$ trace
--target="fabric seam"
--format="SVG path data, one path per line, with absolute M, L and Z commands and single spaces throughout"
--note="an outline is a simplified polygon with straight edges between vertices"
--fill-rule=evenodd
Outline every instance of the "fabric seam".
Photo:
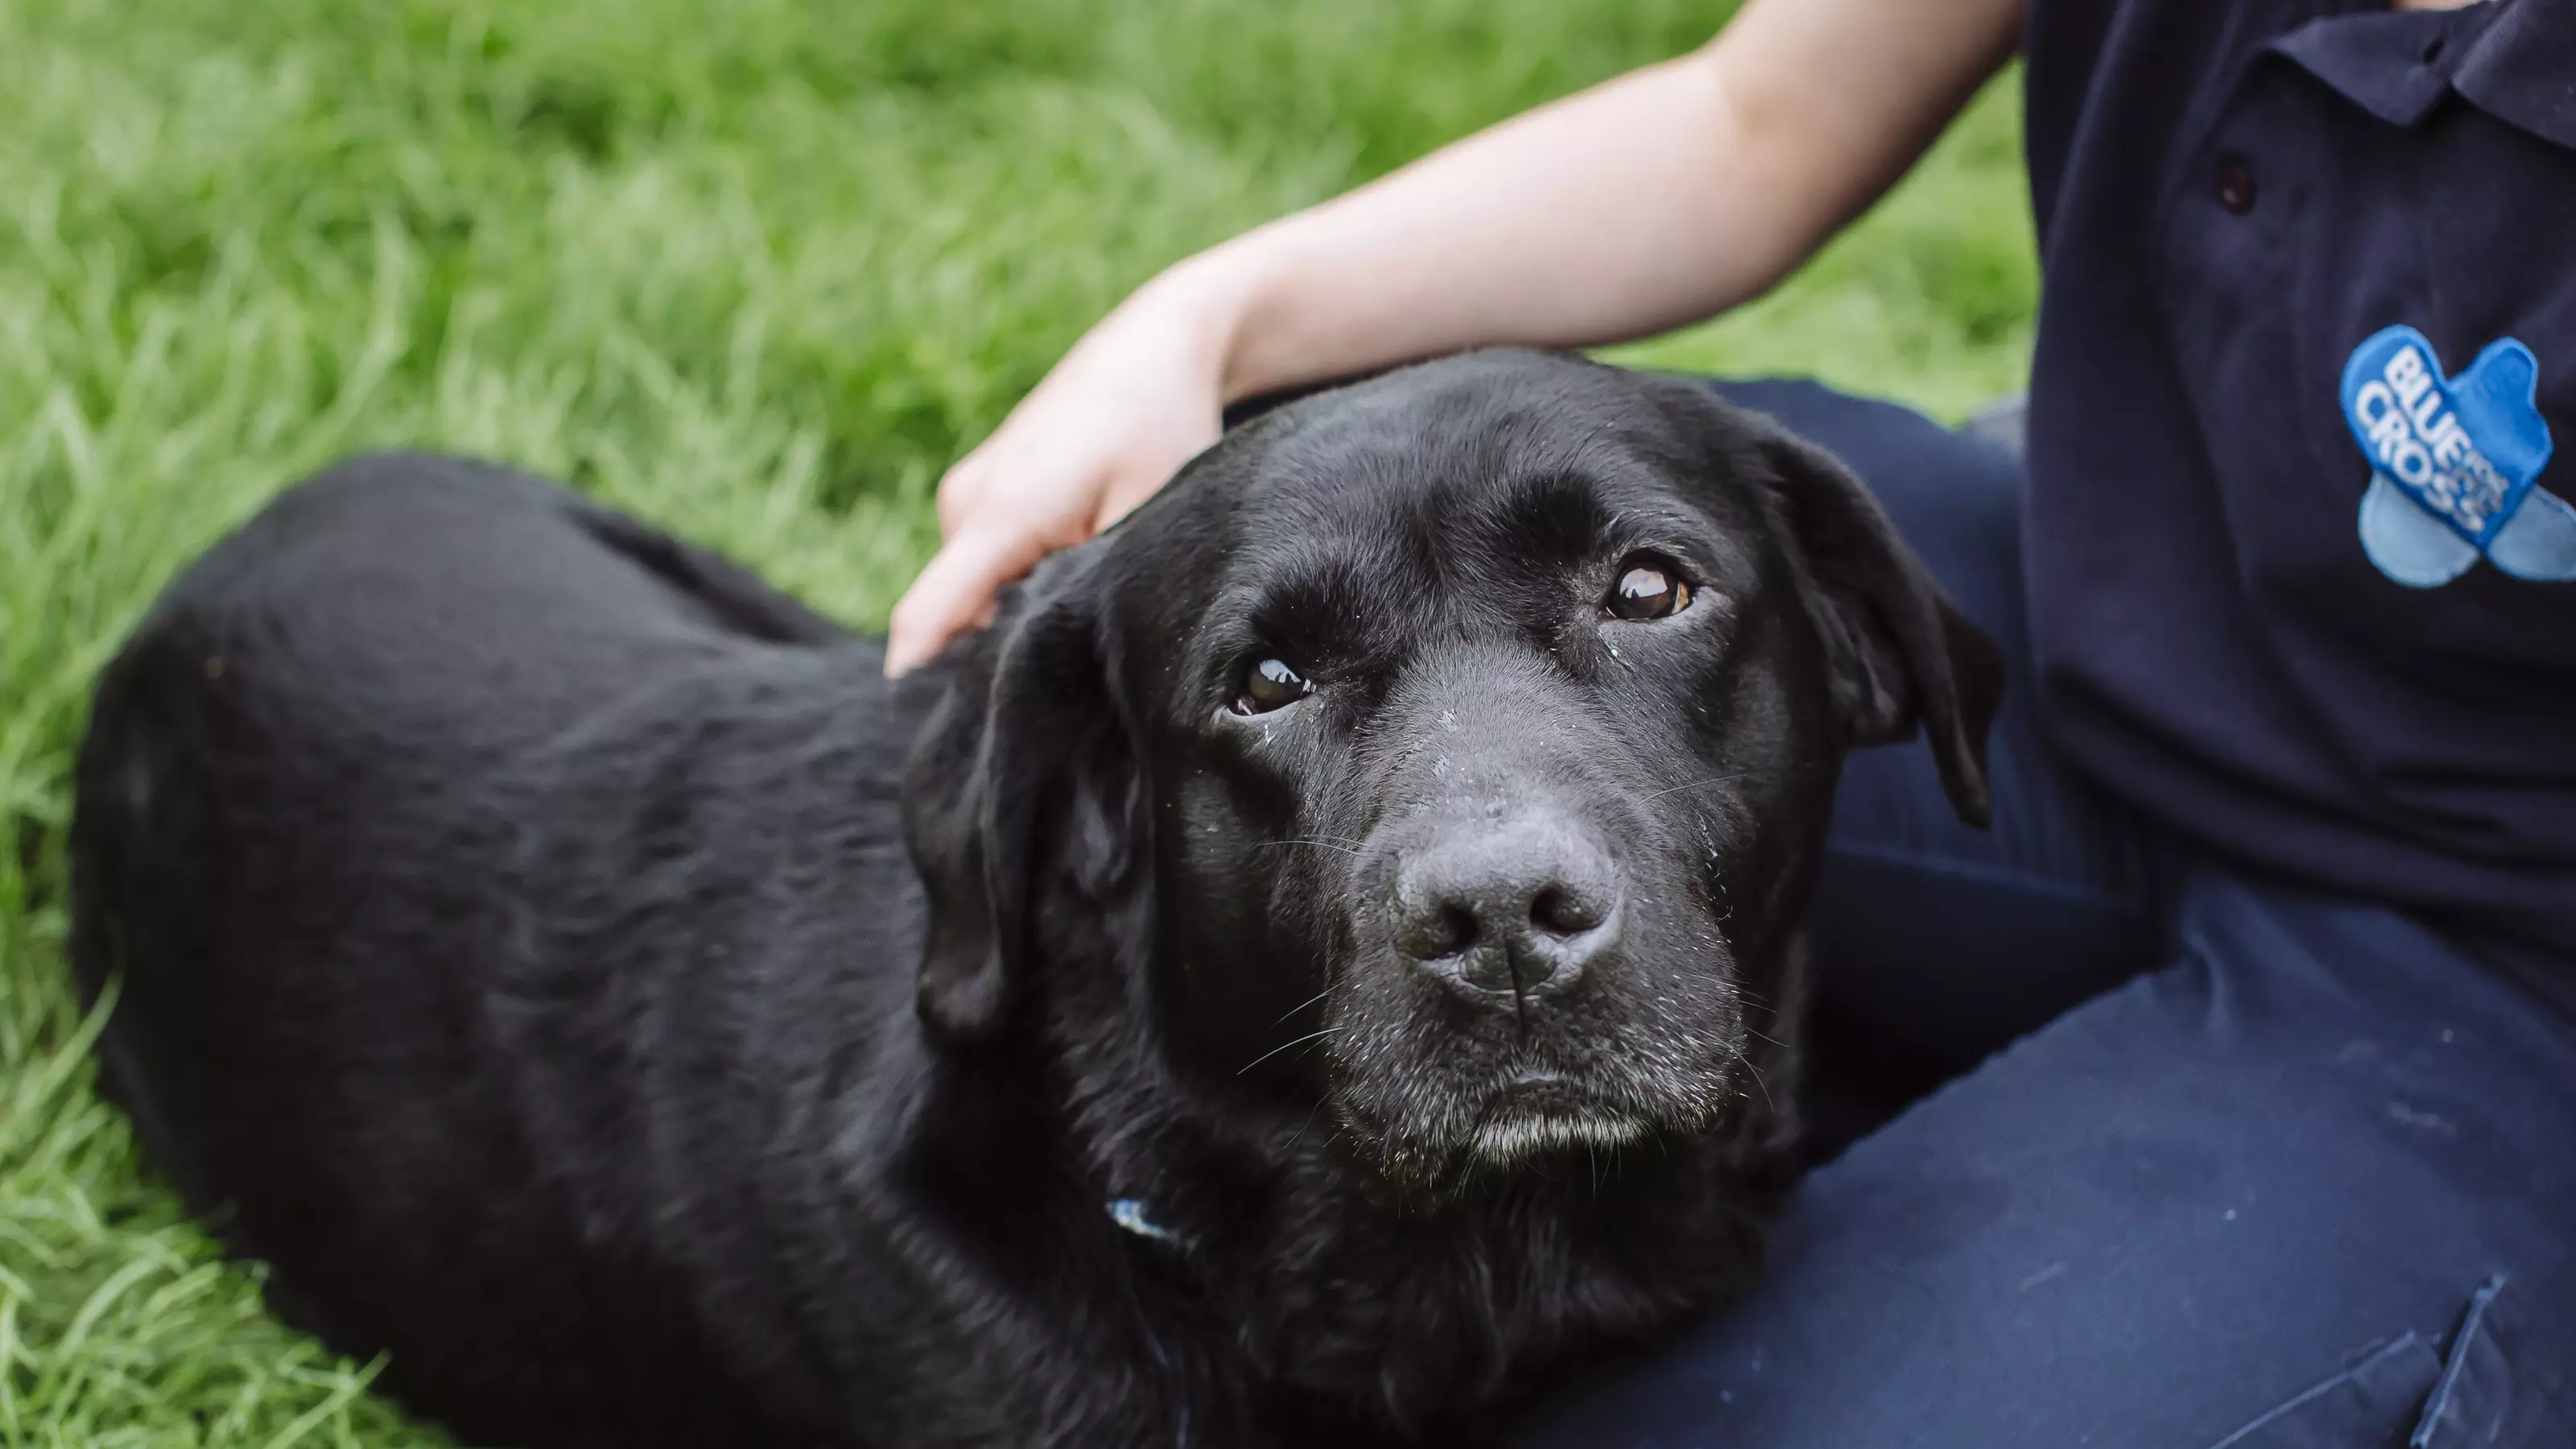
M 2473 1296 L 2450 1350 L 2441 1375 L 2408 1442 L 2410 1449 L 2432 1449 L 2434 1435 L 2442 1420 L 2458 1382 L 2465 1371 L 2469 1348 L 2477 1337 L 2487 1311 L 2506 1283 L 2506 1275 L 2498 1274 L 2489 1279 Z

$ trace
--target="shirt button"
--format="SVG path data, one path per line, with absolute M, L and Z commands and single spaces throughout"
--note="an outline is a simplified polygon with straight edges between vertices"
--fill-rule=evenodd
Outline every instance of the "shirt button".
M 2241 216 L 2250 212 L 2256 201 L 2256 186 L 2254 172 L 2248 159 L 2239 153 L 2228 153 L 2221 158 L 2218 170 L 2216 195 L 2222 206 L 2230 213 Z

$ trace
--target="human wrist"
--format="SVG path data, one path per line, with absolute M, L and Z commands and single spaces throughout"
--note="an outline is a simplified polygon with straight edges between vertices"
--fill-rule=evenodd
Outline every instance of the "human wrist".
M 1176 262 L 1137 288 L 1103 326 L 1106 331 L 1140 339 L 1152 337 L 1151 349 L 1211 387 L 1222 388 L 1244 312 L 1239 283 L 1223 268 L 1210 266 L 1214 253 L 1201 253 Z
M 1290 255 L 1276 227 L 1262 228 L 1176 264 L 1148 286 L 1162 293 L 1155 305 L 1172 308 L 1225 405 L 1312 379 L 1312 365 L 1301 367 L 1286 297 L 1291 290 Z

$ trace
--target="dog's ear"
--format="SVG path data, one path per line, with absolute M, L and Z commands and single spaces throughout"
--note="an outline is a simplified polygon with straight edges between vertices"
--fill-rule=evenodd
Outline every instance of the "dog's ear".
M 1999 649 L 1952 605 L 1860 480 L 1828 453 L 1765 424 L 1762 444 L 1793 539 L 1812 578 L 1811 610 L 1827 653 L 1834 703 L 1850 745 L 1871 745 L 1908 738 L 1919 721 L 1927 736 L 1946 792 L 1960 819 L 1983 827 L 1991 815 L 1984 743 L 2002 694 L 2004 667 Z
M 965 645 L 958 673 L 924 728 L 906 773 L 903 814 L 906 849 L 927 890 L 929 919 L 917 990 L 918 1014 L 936 1039 L 960 1044 L 988 1037 L 1005 1022 L 1026 967 L 1031 909 L 1047 838 L 1060 835 L 1081 852 L 1079 879 L 1095 889 L 1133 868 L 1131 771 L 1124 766 L 1126 729 L 1109 683 L 1096 574 L 1088 559 L 1061 555 L 1012 592 L 992 627 Z

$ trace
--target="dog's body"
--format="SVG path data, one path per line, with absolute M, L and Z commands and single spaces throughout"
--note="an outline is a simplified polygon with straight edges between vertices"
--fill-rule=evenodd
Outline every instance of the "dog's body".
M 888 687 L 878 652 L 733 569 L 533 479 L 434 458 L 355 463 L 291 492 L 178 581 L 104 679 L 78 785 L 75 955 L 89 988 L 124 992 L 101 1050 L 156 1156 L 242 1252 L 268 1261 L 279 1306 L 350 1351 L 390 1353 L 390 1383 L 472 1437 L 553 1444 L 1140 1445 L 1399 1441 L 1461 1429 L 1567 1354 L 1648 1334 L 1740 1287 L 1791 1167 L 1796 924 L 1841 749 L 1928 720 L 1970 811 L 1992 667 L 1839 470 L 1676 384 L 1506 354 L 1423 368 L 1293 406 L 1217 448 L 1134 522 L 1043 571 L 961 659 Z M 1672 572 L 1656 623 L 1575 612 L 1545 639 L 1530 624 L 1641 556 Z M 1651 556 L 1623 542 L 1623 488 L 1668 515 Z M 1484 915 L 1494 882 L 1521 889 L 1517 915 Z

